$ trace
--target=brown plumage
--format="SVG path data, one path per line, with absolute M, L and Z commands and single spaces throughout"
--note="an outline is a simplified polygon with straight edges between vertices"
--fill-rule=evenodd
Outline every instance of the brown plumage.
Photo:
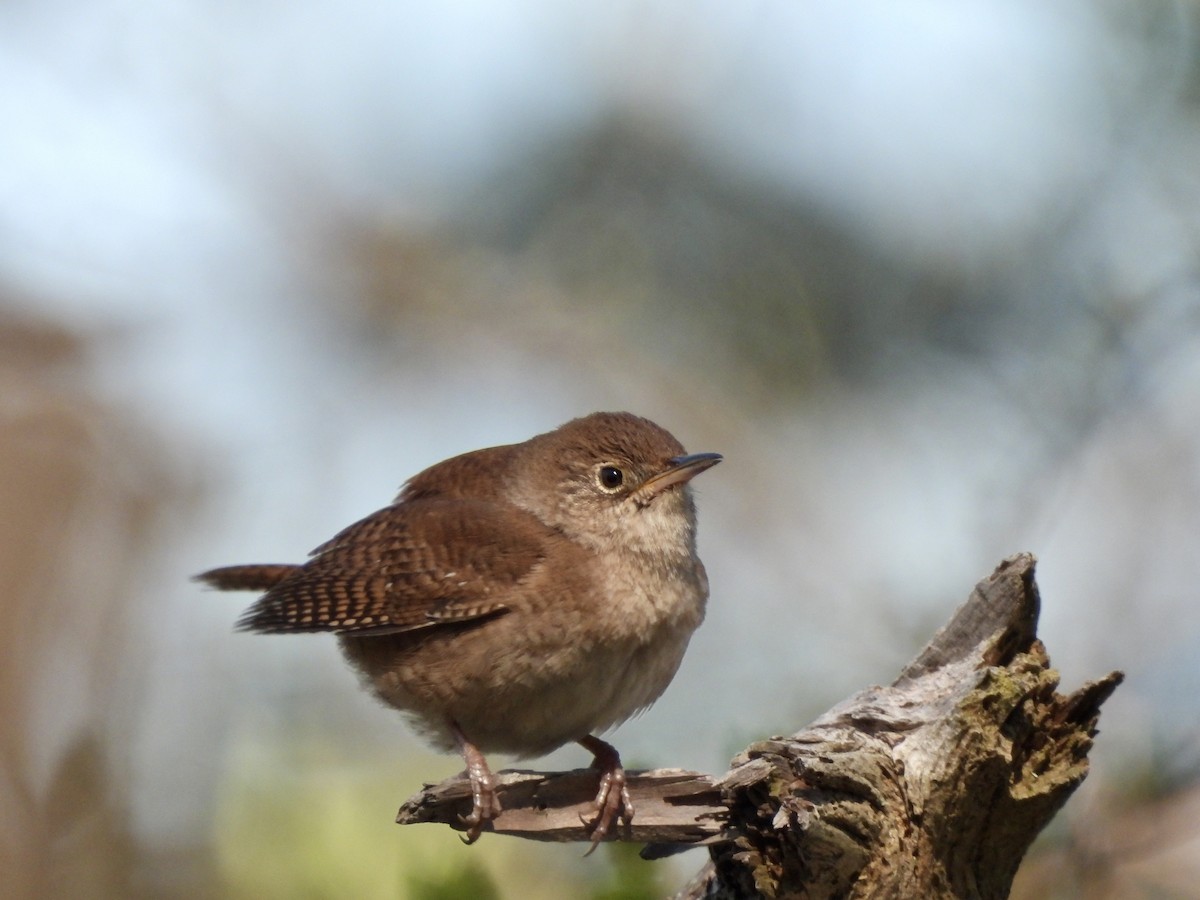
M 596 413 L 519 444 L 466 453 L 438 464 L 411 478 L 393 504 L 358 521 L 316 549 L 304 565 L 247 565 L 215 569 L 197 577 L 220 590 L 266 590 L 237 623 L 240 629 L 270 633 L 325 631 L 337 633 L 345 654 L 378 697 L 406 713 L 436 745 L 463 753 L 476 797 L 467 821 L 470 841 L 500 811 L 483 752 L 538 755 L 575 740 L 594 753 L 601 776 L 592 846 L 604 837 L 615 818 L 633 816 L 615 749 L 593 736 L 653 702 L 671 680 L 693 631 L 703 618 L 708 581 L 695 551 L 695 515 L 687 481 L 720 460 L 717 454 L 684 455 L 682 445 L 658 425 L 627 413 Z

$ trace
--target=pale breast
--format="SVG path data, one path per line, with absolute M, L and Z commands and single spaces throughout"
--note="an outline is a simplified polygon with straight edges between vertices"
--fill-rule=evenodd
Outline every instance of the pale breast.
M 512 598 L 512 612 L 480 624 L 397 635 L 341 638 L 343 650 L 374 693 L 387 703 L 408 713 L 420 731 L 445 750 L 454 746 L 448 723 L 453 719 L 482 751 L 534 756 L 615 725 L 653 703 L 667 687 L 678 668 L 693 632 L 703 619 L 707 585 L 701 565 L 681 573 L 677 567 L 662 567 L 649 572 L 640 560 L 627 567 L 608 565 L 603 579 L 588 578 L 589 572 L 575 571 L 570 575 L 592 585 L 604 584 L 604 592 L 589 595 L 584 608 L 546 602 L 554 594 L 544 581 L 533 595 Z

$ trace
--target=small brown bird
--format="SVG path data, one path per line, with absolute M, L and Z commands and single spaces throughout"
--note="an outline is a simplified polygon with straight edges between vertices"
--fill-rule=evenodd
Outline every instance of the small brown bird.
M 333 632 L 367 687 L 386 703 L 404 712 L 436 747 L 461 752 L 473 790 L 473 810 L 464 820 L 469 844 L 501 810 L 485 751 L 537 757 L 574 740 L 591 752 L 600 777 L 591 839 L 593 850 L 617 820 L 631 821 L 634 813 L 617 749 L 595 736 L 655 702 L 674 676 L 691 636 L 703 619 L 709 583 L 695 549 L 696 517 L 688 481 L 723 458 L 714 453 L 687 455 L 675 437 L 651 421 L 626 413 L 594 413 L 520 443 L 466 453 L 432 466 L 408 481 L 393 504 L 353 524 L 313 551 L 307 563 L 232 566 L 204 572 L 197 579 L 222 590 L 266 590 L 238 622 L 239 629 L 266 633 Z

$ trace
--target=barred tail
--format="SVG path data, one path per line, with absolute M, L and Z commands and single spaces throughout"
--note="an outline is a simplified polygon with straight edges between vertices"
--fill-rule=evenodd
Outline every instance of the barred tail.
M 268 590 L 302 568 L 298 565 L 286 564 L 254 564 L 223 567 L 210 570 L 195 576 L 193 580 L 201 582 L 218 589 L 227 591 L 242 590 Z

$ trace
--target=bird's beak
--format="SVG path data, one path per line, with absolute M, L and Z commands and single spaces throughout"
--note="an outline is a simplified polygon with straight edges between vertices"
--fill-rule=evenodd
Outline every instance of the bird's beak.
M 637 497 L 646 501 L 673 487 L 687 482 L 697 475 L 720 462 L 724 458 L 719 453 L 699 453 L 672 458 L 668 462 L 668 467 L 644 481 L 634 493 Z

